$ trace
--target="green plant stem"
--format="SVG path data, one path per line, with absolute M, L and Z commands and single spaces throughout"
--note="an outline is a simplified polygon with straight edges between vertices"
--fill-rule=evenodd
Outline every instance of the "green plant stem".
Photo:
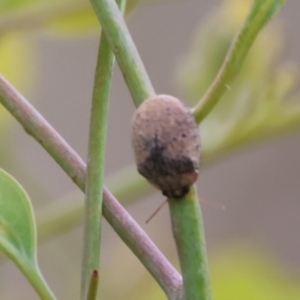
M 208 165 L 226 157 L 236 151 L 242 150 L 247 146 L 255 145 L 260 142 L 276 138 L 299 131 L 300 129 L 300 105 L 283 105 L 276 111 L 271 111 L 267 116 L 262 119 L 258 119 L 254 118 L 256 121 L 249 124 L 249 120 L 245 119 L 235 125 L 232 130 L 225 136 L 223 140 L 216 144 L 208 145 L 206 148 L 204 164 Z
M 52 157 L 63 169 L 78 187 L 84 192 L 85 188 L 86 165 L 78 155 L 54 129 L 26 99 L 0 74 L 0 101 L 5 108 L 15 117 L 24 128 L 27 133 L 37 140 Z M 103 215 L 121 238 L 131 250 L 139 259 L 145 267 L 153 276 L 162 288 L 171 299 L 181 289 L 182 279 L 180 275 L 141 228 L 115 198 L 105 186 L 103 192 Z
M 20 257 L 18 254 L 16 255 L 17 259 L 13 259 L 11 253 L 13 253 L 13 251 L 9 253 L 7 253 L 8 256 L 12 258 L 26 278 L 40 297 L 40 299 L 45 300 L 56 300 L 56 298 L 53 294 L 51 290 L 49 288 L 42 275 L 36 262 L 29 259 L 28 258 L 18 259 Z
M 127 205 L 133 201 L 137 200 L 144 196 L 151 194 L 153 191 L 157 191 L 148 181 L 137 172 L 136 165 L 132 164 L 119 171 L 115 174 L 109 177 L 106 182 L 108 187 L 112 189 L 113 193 L 116 197 L 123 205 Z
M 289 134 L 300 130 L 300 107 L 291 107 L 281 110 L 281 114 L 276 117 L 271 113 L 269 118 L 261 123 L 255 124 L 246 130 L 242 124 L 238 124 L 234 128 L 223 140 L 216 144 L 208 144 L 203 148 L 202 157 L 202 168 L 205 168 L 237 151 L 243 150 L 248 146 L 254 145 L 267 139 L 277 138 L 280 136 Z M 39 242 L 43 241 L 69 230 L 77 225 L 82 219 L 83 204 L 79 200 L 80 196 L 80 192 L 76 192 L 58 199 L 43 207 L 37 214 L 37 218 Z M 129 166 L 110 177 L 107 182 L 108 187 L 120 202 L 124 204 L 128 204 L 137 200 L 146 195 L 154 192 L 155 190 L 144 178 L 137 174 L 135 166 Z
M 281 7 L 284 4 L 285 0 L 254 0 L 249 14 L 241 29 L 232 44 L 225 59 L 223 64 L 216 77 L 202 98 L 196 106 L 193 111 L 196 120 L 199 125 L 203 120 L 220 100 L 223 95 L 229 88 L 231 83 L 238 73 L 245 59 L 250 48 L 255 40 L 257 35 L 267 22 Z
M 83 210 L 82 193 L 79 191 L 75 191 L 54 200 L 40 208 L 37 213 L 38 241 L 40 243 L 72 229 L 82 221 L 83 217 Z M 142 177 L 136 172 L 136 166 L 131 165 L 111 176 L 106 180 L 107 186 L 112 193 L 119 201 L 121 203 L 126 205 L 135 201 L 148 194 L 152 193 L 155 189 Z
M 89 283 L 88 293 L 87 296 L 87 300 L 95 300 L 97 297 L 97 291 L 99 282 L 99 278 L 98 273 L 95 269 L 92 273 Z
M 39 271 L 38 267 L 37 267 L 29 272 L 28 272 L 26 277 L 30 282 L 42 300 L 56 300 L 56 298 L 53 294 L 49 288 L 47 284 L 44 280 L 42 276 Z
M 125 81 L 128 87 L 136 106 L 138 106 L 145 100 L 150 97 L 155 95 L 155 93 L 149 78 L 137 50 L 124 21 L 123 17 L 114 0 L 91 0 L 91 2 L 108 40 L 117 60 Z
M 48 286 L 43 277 L 40 271 L 35 257 L 28 257 L 25 253 L 22 255 L 13 248 L 14 247 L 3 247 L 2 249 L 7 256 L 17 265 L 19 269 L 24 275 L 41 299 L 46 300 L 56 300 L 56 298 Z
M 180 199 L 169 199 L 169 203 L 173 233 L 176 244 L 180 262 L 181 269 L 183 276 L 183 280 L 185 296 L 185 300 L 212 300 L 210 281 L 207 258 L 203 224 L 201 211 L 195 187 L 193 187 L 188 195 Z
M 95 78 L 91 112 L 87 172 L 85 194 L 86 192 L 85 203 L 84 226 L 84 244 L 82 270 L 81 297 L 82 300 L 86 299 L 89 287 L 90 279 L 94 271 L 98 272 L 100 258 L 102 206 L 103 198 L 102 200 L 105 159 L 105 150 L 107 129 L 108 109 L 110 86 L 111 77 L 114 59 L 108 43 L 104 35 L 102 33 L 100 41 Z
M 85 207 L 84 228 L 84 245 L 82 269 L 81 296 L 82 300 L 86 299 L 88 293 L 90 281 L 94 272 L 98 273 L 100 259 L 102 206 L 103 200 L 102 196 L 103 192 L 104 171 L 105 161 L 105 150 L 107 130 L 109 98 L 112 74 L 114 62 L 114 56 L 105 35 L 102 32 L 100 41 L 96 69 L 92 102 L 88 154 L 88 162 L 87 167 Z M 118 0 L 118 5 L 120 6 L 123 13 L 126 5 L 126 0 Z M 97 290 L 94 294 L 97 295 Z

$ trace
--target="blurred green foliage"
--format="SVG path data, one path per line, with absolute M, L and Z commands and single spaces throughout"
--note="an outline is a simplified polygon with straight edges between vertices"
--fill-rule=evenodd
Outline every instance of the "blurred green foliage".
M 233 149 L 285 133 L 300 130 L 300 103 L 290 101 L 297 97 L 296 90 L 299 70 L 295 63 L 287 60 L 283 57 L 285 39 L 281 22 L 272 21 L 260 34 L 251 49 L 235 81 L 228 87 L 228 91 L 201 125 L 201 132 L 203 144 L 203 158 L 209 160 L 217 156 L 221 156 Z M 177 80 L 186 95 L 187 101 L 191 104 L 197 103 L 212 82 L 223 62 L 227 52 L 234 37 L 237 33 L 248 11 L 252 0 L 226 0 L 217 9 L 207 16 L 205 20 L 201 21 L 195 33 L 191 47 L 179 66 L 177 72 Z
M 97 18 L 88 0 L 62 0 L 64 1 L 58 0 L 49 1 L 43 0 L 15 0 L 11 1 L 3 0 L 5 1 L 0 3 L 0 33 L 6 33 L 12 31 L 28 29 L 29 30 L 35 29 L 48 31 L 56 35 L 61 35 L 65 37 L 77 37 L 92 33 L 99 31 L 100 26 Z M 141 0 L 128 0 L 126 11 L 126 14 L 130 14 L 140 1 Z
M 228 92 L 201 126 L 204 156 L 211 157 L 222 155 L 228 150 L 286 132 L 300 129 L 300 108 L 297 101 L 296 85 L 298 81 L 298 70 L 294 63 L 283 59 L 284 43 L 283 29 L 279 22 L 272 22 L 262 33 L 254 44 L 242 69 L 234 83 L 228 87 Z M 72 37 L 84 36 L 99 30 L 99 24 L 87 0 L 62 1 L 58 0 L 1 0 L 0 5 L 0 70 L 23 94 L 30 94 L 38 72 L 36 68 L 38 56 L 34 42 L 29 38 L 33 30 L 42 30 L 55 36 Z M 267 253 L 260 251 L 251 245 L 233 243 L 228 246 L 220 245 L 219 252 L 210 258 L 215 300 L 274 300 L 285 299 L 292 300 L 300 298 L 300 278 L 294 278 Z M 177 78 L 191 105 L 199 101 L 219 69 L 233 38 L 245 17 L 251 2 L 247 0 L 225 0 L 202 21 L 195 33 L 191 47 L 178 69 Z M 129 299 L 155 300 L 166 298 L 155 282 L 141 276 L 132 265 L 132 261 L 118 251 L 121 247 L 117 246 L 111 258 L 112 264 L 102 269 L 107 284 L 101 287 L 103 299 Z M 0 131 L 8 123 L 1 107 L 0 114 Z M 140 1 L 130 0 L 128 7 L 128 12 L 132 11 Z M 114 268 L 123 270 L 116 279 Z M 73 256 L 63 252 L 62 257 L 66 260 Z M 65 291 L 65 295 L 73 299 L 72 291 Z M 1 288 L 0 298 L 9 293 Z M 71 229 L 74 225 L 70 219 L 66 219 Z M 74 268 L 74 263 L 70 259 L 67 263 Z M 127 277 L 133 277 L 130 286 Z M 124 278 L 124 282 L 119 282 L 120 276 Z M 144 192 L 150 190 L 146 185 Z M 74 218 L 79 219 L 78 212 Z
M 211 271 L 215 300 L 280 300 L 284 299 L 293 300 L 300 299 L 300 278 L 292 275 L 291 273 L 266 251 L 254 246 L 248 242 L 243 243 L 240 241 L 225 245 L 221 245 L 220 250 L 211 257 Z
M 291 300 L 296 300 L 300 298 L 300 278 L 294 275 L 267 251 L 255 245 L 249 241 L 237 241 L 235 240 L 220 244 L 216 250 L 209 256 L 211 276 L 213 288 L 214 300 L 280 300 L 284 299 Z M 142 298 L 146 300 L 162 300 L 167 299 L 154 282 L 142 277 L 140 280 L 136 280 L 135 284 L 130 292 L 127 290 L 125 299 L 137 300 Z M 120 294 L 118 294 L 115 299 L 120 299 Z M 119 263 L 124 264 L 121 260 L 117 260 Z M 106 296 L 110 295 L 108 291 Z M 123 292 L 127 289 L 123 288 Z M 128 284 L 125 279 L 125 284 Z
M 20 33 L 12 33 L 2 36 L 0 34 L 0 72 L 9 80 L 21 91 L 25 94 L 29 94 L 33 87 L 36 74 L 36 54 L 34 48 L 30 45 L 30 41 L 26 37 L 26 36 Z M 5 128 L 5 124 L 7 124 L 8 118 L 8 113 L 0 106 L 0 131 Z

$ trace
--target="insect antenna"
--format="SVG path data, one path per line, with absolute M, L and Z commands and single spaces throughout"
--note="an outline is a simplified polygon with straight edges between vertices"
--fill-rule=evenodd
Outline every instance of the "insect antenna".
M 150 221 L 161 209 L 168 201 L 168 198 L 156 209 L 146 221 L 145 223 L 148 224 Z

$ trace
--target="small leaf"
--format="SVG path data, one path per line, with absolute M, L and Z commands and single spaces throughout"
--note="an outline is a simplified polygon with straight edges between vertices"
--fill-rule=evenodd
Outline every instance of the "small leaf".
M 36 258 L 36 232 L 33 212 L 29 197 L 21 186 L 17 182 L 14 178 L 0 168 L 0 248 L 19 268 L 41 297 L 43 299 L 51 300 L 55 299 L 53 295 L 47 286 L 39 270 Z

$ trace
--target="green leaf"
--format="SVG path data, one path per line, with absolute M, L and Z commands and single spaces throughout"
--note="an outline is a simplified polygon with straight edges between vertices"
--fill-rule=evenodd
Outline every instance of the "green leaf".
M 0 170 L 0 248 L 18 267 L 34 288 L 39 295 L 44 300 L 53 300 L 55 298 L 45 282 L 39 270 L 36 258 L 36 232 L 33 212 L 29 197 L 24 190 L 13 177 L 1 169 Z

